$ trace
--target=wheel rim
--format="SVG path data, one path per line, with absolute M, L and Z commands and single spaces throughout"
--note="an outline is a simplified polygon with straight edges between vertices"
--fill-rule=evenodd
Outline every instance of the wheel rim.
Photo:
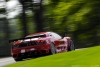
M 70 50 L 74 50 L 74 44 L 71 40 L 70 44 L 71 42 L 70 46 Z
M 53 44 L 51 44 L 51 53 L 54 54 L 55 54 L 55 48 Z

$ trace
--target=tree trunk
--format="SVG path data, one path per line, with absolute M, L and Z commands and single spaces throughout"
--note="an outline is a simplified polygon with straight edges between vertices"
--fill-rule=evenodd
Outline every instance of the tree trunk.
M 40 5 L 40 9 L 35 10 L 35 16 L 34 14 L 35 18 L 36 28 L 37 32 L 41 32 L 44 31 L 43 26 L 44 19 L 43 16 L 43 7 L 44 6 Z
M 34 17 L 33 21 L 34 19 L 36 26 L 36 32 L 43 32 L 44 31 L 43 27 L 44 28 L 43 24 L 44 26 L 43 22 L 44 24 L 44 19 L 43 15 L 44 9 L 42 5 L 42 0 L 41 3 L 39 5 L 35 6 L 33 5 L 36 5 L 32 3 L 32 0 L 31 3 L 31 7 L 33 7 L 31 9 L 33 13 L 33 19 Z M 34 6 L 36 9 L 33 8 Z
M 28 35 L 27 22 L 27 20 L 25 10 L 25 5 L 23 1 L 22 4 L 22 14 L 21 18 L 22 22 L 21 21 L 22 26 L 22 30 L 23 32 L 22 36 L 25 37 L 27 35 Z

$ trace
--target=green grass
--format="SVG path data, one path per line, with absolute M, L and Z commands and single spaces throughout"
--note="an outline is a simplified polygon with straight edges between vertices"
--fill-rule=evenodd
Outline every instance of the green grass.
M 4 67 L 100 67 L 100 46 L 95 46 L 97 47 L 93 47 L 86 49 L 78 50 L 74 51 L 61 53 L 53 55 L 42 57 L 34 59 L 24 61 L 18 62 Z

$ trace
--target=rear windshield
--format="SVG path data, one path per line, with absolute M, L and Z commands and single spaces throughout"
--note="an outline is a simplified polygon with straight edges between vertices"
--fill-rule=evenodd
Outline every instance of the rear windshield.
M 45 44 L 45 41 L 33 41 L 29 42 L 25 42 L 18 44 L 12 45 L 13 50 L 14 49 L 17 48 L 26 47 L 30 46 L 39 45 Z

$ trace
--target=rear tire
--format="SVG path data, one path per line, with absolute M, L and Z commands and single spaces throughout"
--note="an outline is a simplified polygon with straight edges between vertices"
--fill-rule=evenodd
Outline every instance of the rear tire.
M 18 58 L 14 59 L 17 63 L 17 61 L 22 61 L 22 58 Z
M 52 43 L 51 42 L 49 54 L 52 55 L 52 54 L 56 54 L 56 50 L 54 44 Z
M 74 44 L 72 40 L 70 40 L 70 45 L 68 49 L 68 51 L 72 51 L 75 50 Z

